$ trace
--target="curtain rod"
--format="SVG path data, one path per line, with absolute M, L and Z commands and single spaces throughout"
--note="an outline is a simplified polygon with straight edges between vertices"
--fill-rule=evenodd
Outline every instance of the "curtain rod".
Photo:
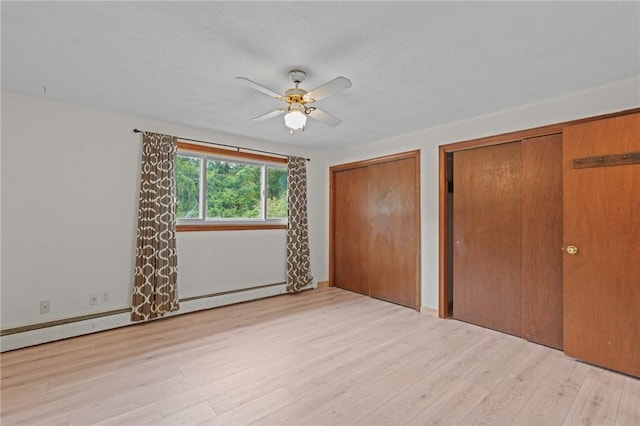
M 243 150 L 256 152 L 284 157 L 289 157 L 288 155 L 267 151 L 249 148 L 242 147 L 238 146 L 225 144 L 214 142 L 178 137 L 178 139 L 186 141 L 201 143 L 212 145 L 223 146 L 229 148 L 234 148 L 238 151 Z M 135 133 L 142 133 L 144 132 L 136 128 L 132 130 Z M 311 158 L 306 158 L 306 161 L 311 161 Z

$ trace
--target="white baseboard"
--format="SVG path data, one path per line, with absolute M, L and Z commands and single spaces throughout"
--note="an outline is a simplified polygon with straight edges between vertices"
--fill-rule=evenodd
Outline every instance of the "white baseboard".
M 421 306 L 420 308 L 420 312 L 428 315 L 429 316 L 436 318 L 439 318 L 439 314 L 438 309 L 430 308 L 425 306 Z

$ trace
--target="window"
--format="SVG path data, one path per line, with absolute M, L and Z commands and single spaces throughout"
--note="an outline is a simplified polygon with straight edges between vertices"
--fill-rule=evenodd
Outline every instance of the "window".
M 176 165 L 177 203 L 176 215 L 178 231 L 230 229 L 287 228 L 287 177 L 286 160 L 280 158 L 234 151 L 179 142 Z

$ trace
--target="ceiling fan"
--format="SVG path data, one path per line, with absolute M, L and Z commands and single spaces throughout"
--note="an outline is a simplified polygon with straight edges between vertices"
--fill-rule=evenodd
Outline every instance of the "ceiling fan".
M 340 76 L 310 91 L 307 91 L 299 87 L 306 77 L 306 73 L 300 70 L 290 70 L 289 77 L 296 87 L 288 89 L 283 96 L 247 78 L 243 77 L 237 77 L 235 78 L 247 81 L 252 88 L 272 97 L 286 102 L 287 106 L 267 113 L 254 118 L 255 121 L 261 121 L 285 114 L 284 120 L 286 125 L 290 130 L 291 135 L 294 130 L 301 129 L 304 131 L 306 124 L 307 116 L 333 127 L 338 126 L 343 120 L 333 115 L 315 107 L 308 105 L 352 86 L 351 81 L 344 77 Z

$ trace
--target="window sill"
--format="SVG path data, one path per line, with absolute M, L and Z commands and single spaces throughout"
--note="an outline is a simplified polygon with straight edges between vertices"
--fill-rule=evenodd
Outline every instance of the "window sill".
M 262 223 L 260 224 L 204 224 L 182 225 L 176 225 L 176 232 L 210 231 L 219 231 L 242 230 L 259 230 L 288 229 L 288 224 L 268 224 Z

